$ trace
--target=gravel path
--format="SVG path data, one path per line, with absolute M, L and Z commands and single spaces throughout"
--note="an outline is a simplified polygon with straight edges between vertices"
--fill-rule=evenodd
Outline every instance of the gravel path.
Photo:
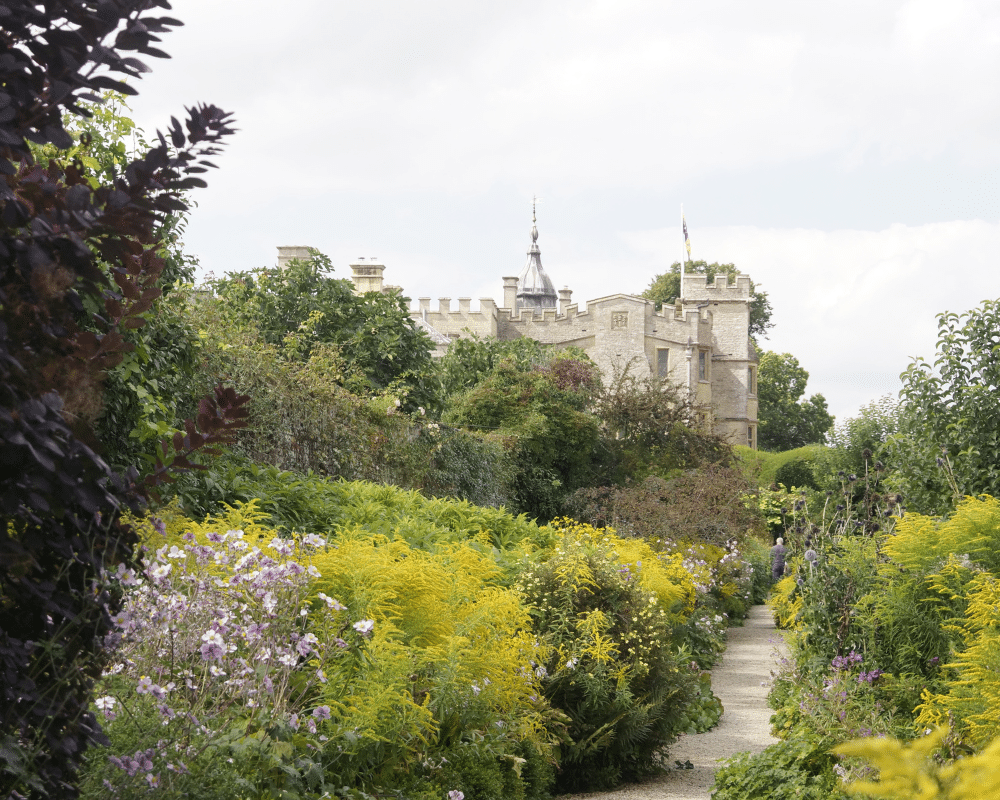
M 709 800 L 717 761 L 742 751 L 760 751 L 777 740 L 770 736 L 770 711 L 766 701 L 772 671 L 776 671 L 777 659 L 786 652 L 780 634 L 775 628 L 770 612 L 765 606 L 754 606 L 743 627 L 729 628 L 728 645 L 722 661 L 712 671 L 713 690 L 723 703 L 724 712 L 718 725 L 709 732 L 681 737 L 669 750 L 670 762 L 691 760 L 695 769 L 675 770 L 641 784 L 630 784 L 613 791 L 560 796 L 560 800 L 703 800 Z

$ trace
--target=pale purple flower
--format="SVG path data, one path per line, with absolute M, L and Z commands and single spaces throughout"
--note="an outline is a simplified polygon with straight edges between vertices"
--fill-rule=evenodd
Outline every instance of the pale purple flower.
M 457 790 L 451 790 L 448 794 L 448 800 L 464 800 L 464 792 Z
M 150 692 L 153 685 L 152 680 L 147 676 L 141 676 L 141 677 L 136 688 L 137 693 L 142 694 L 146 694 Z
M 328 720 L 331 716 L 331 708 L 327 705 L 315 707 L 312 713 L 313 717 L 320 720 Z
M 318 639 L 313 633 L 306 633 L 296 644 L 296 649 L 301 656 L 306 656 L 315 649 L 314 645 L 318 644 Z
M 310 533 L 303 537 L 302 542 L 305 545 L 317 548 L 325 546 L 327 542 L 325 539 L 315 534 Z
M 349 646 L 347 642 L 341 638 L 338 637 L 334 639 L 334 643 L 338 648 L 345 649 Z
M 202 637 L 204 644 L 199 648 L 204 661 L 222 660 L 225 654 L 225 644 L 221 635 L 216 630 L 208 630 Z
M 124 563 L 118 564 L 115 577 L 124 585 L 128 586 L 137 585 L 137 581 L 133 570 L 126 568 Z
M 292 547 L 288 543 L 288 542 L 276 536 L 273 537 L 268 546 L 273 549 L 281 555 L 290 555 L 293 551 Z

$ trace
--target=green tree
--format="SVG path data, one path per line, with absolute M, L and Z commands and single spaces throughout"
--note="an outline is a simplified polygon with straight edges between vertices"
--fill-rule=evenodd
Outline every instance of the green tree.
M 784 451 L 810 444 L 821 443 L 826 433 L 834 423 L 834 417 L 828 412 L 825 398 L 820 394 L 815 394 L 805 400 L 801 399 L 804 395 L 809 374 L 790 353 L 779 354 L 769 351 L 762 351 L 759 356 L 758 379 L 758 444 L 763 450 Z
M 436 407 L 440 390 L 431 358 L 432 344 L 426 334 L 415 326 L 403 297 L 397 293 L 370 292 L 356 296 L 350 280 L 333 278 L 330 258 L 315 250 L 308 260 L 292 259 L 284 269 L 273 267 L 229 274 L 211 284 L 219 303 L 237 321 L 258 331 L 265 342 L 282 348 L 289 358 L 307 359 L 319 343 L 336 345 L 346 367 L 345 386 L 360 395 L 394 392 L 400 396 L 407 410 Z
M 95 438 L 106 461 L 117 471 L 133 465 L 154 463 L 159 440 L 176 432 L 185 418 L 197 412 L 197 401 L 211 386 L 195 396 L 189 393 L 199 361 L 199 333 L 184 319 L 185 293 L 175 294 L 174 289 L 193 281 L 198 260 L 184 252 L 182 240 L 188 217 L 187 211 L 177 211 L 157 221 L 154 236 L 160 244 L 157 254 L 164 266 L 159 280 L 163 293 L 141 316 L 145 324 L 120 332 L 126 344 L 121 362 L 105 371 L 102 410 L 95 423 Z M 93 189 L 123 173 L 130 162 L 149 147 L 143 132 L 130 117 L 126 95 L 107 90 L 98 102 L 81 104 L 89 116 L 63 115 L 63 124 L 74 144 L 64 149 L 49 143 L 32 146 L 32 152 L 38 164 L 64 170 L 73 165 Z M 81 298 L 86 312 L 79 322 L 80 326 L 100 334 L 100 324 L 94 317 L 103 313 L 103 298 L 97 294 Z M 100 259 L 96 265 L 112 280 L 112 266 Z
M 926 514 L 942 514 L 951 510 L 956 498 L 983 493 L 995 495 L 1000 491 L 1000 328 L 1000 300 L 991 300 L 965 313 L 946 312 L 938 316 L 939 336 L 933 365 L 920 358 L 915 359 L 901 376 L 903 387 L 900 393 L 899 433 L 890 440 L 895 480 L 909 507 Z
M 612 376 L 611 380 L 601 387 L 594 404 L 594 412 L 600 420 L 603 443 L 601 468 L 606 481 L 615 484 L 623 484 L 653 475 L 667 477 L 679 469 L 693 469 L 716 462 L 729 463 L 733 457 L 731 447 L 719 437 L 701 430 L 698 411 L 679 387 L 654 378 L 639 379 L 626 369 Z
M 641 296 L 656 303 L 657 311 L 665 304 L 672 304 L 680 295 L 681 262 L 674 262 L 668 271 L 655 277 Z M 767 337 L 767 332 L 773 325 L 771 320 L 772 310 L 767 293 L 759 290 L 751 279 L 750 286 L 750 319 L 749 334 L 753 337 Z M 686 274 L 705 274 L 709 283 L 713 282 L 716 275 L 728 274 L 731 284 L 740 272 L 734 264 L 709 263 L 700 260 L 687 262 L 684 266 Z
M 546 363 L 549 357 L 545 347 L 535 339 L 524 337 L 503 341 L 493 338 L 472 337 L 454 340 L 439 363 L 444 398 L 455 395 L 472 388 L 484 380 L 504 361 L 509 361 L 524 370 Z
M 516 510 L 546 521 L 560 515 L 566 495 L 590 482 L 594 473 L 595 450 L 599 442 L 599 422 L 589 410 L 600 382 L 596 366 L 577 353 L 558 353 L 545 364 L 524 369 L 512 359 L 502 360 L 486 379 L 456 398 L 442 418 L 445 423 L 481 431 L 494 431 L 507 441 L 514 468 L 512 495 Z
M 898 430 L 899 406 L 895 399 L 887 395 L 862 407 L 857 414 L 832 428 L 827 435 L 828 448 L 823 454 L 821 460 L 823 466 L 832 474 L 840 472 L 862 476 L 871 471 L 877 462 L 883 459 L 885 445 Z

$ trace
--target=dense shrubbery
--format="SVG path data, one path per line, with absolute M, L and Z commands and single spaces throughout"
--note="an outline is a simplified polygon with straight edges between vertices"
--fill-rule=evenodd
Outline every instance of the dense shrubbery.
M 458 790 L 471 798 L 543 798 L 554 788 L 614 783 L 656 771 L 677 734 L 712 727 L 722 712 L 705 672 L 721 650 L 727 612 L 742 616 L 753 595 L 752 578 L 731 541 L 728 549 L 696 544 L 675 552 L 567 520 L 545 528 L 504 512 L 367 483 L 334 482 L 271 469 L 247 477 L 255 497 L 199 524 L 172 505 L 141 525 L 146 553 L 138 571 L 122 567 L 112 577 L 126 604 L 115 620 L 116 659 L 99 686 L 97 705 L 112 745 L 87 752 L 86 796 L 154 790 L 164 797 L 234 797 L 272 793 L 289 799 L 384 794 L 430 799 Z
M 871 797 L 904 798 L 919 785 L 923 796 L 938 798 L 964 797 L 975 781 L 997 780 L 991 757 L 981 756 L 1000 735 L 1000 685 L 996 680 L 1000 622 L 1000 560 L 997 556 L 1000 504 L 991 497 L 965 498 L 943 519 L 904 512 L 899 495 L 885 489 L 894 479 L 870 451 L 862 454 L 868 466 L 864 473 L 845 475 L 836 493 L 800 492 L 785 514 L 789 572 L 772 590 L 771 604 L 778 624 L 790 630 L 791 658 L 774 682 L 771 694 L 774 730 L 784 741 L 761 754 L 736 759 L 718 774 L 716 799 L 786 795 L 761 795 L 764 777 L 800 788 L 803 796 L 838 796 L 845 782 L 857 782 L 857 791 Z M 818 754 L 799 763 L 787 756 L 800 750 Z M 871 735 L 887 738 L 844 744 Z M 943 733 L 924 737 L 937 728 Z
M 562 523 L 558 544 L 520 574 L 518 582 L 530 607 L 535 629 L 550 654 L 540 664 L 545 697 L 568 716 L 569 741 L 562 747 L 557 788 L 565 791 L 594 787 L 607 788 L 654 772 L 666 748 L 681 730 L 683 708 L 693 699 L 697 677 L 681 653 L 667 644 L 673 637 L 672 625 L 693 605 L 695 588 L 675 557 L 662 564 L 647 546 L 642 558 L 626 563 L 614 548 L 615 539 L 585 526 Z

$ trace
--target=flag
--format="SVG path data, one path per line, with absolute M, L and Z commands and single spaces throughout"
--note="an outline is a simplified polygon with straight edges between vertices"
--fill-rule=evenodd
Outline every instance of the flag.
M 691 249 L 686 222 L 682 213 L 682 224 L 685 246 L 687 255 L 689 261 L 691 257 Z

